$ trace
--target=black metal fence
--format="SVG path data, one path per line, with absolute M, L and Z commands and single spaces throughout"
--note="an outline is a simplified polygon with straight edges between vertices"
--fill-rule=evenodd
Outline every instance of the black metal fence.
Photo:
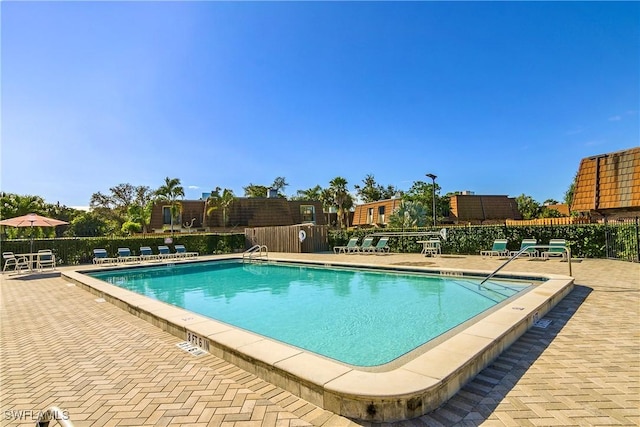
M 632 262 L 640 262 L 640 220 L 638 216 L 633 218 L 622 218 L 609 221 L 605 220 L 605 248 L 607 258 L 614 259 L 619 259 Z

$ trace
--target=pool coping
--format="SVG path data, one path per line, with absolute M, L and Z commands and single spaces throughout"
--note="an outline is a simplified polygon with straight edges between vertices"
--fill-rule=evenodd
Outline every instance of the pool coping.
M 511 301 L 460 332 L 394 369 L 383 372 L 375 372 L 346 365 L 318 355 L 138 294 L 85 275 L 88 271 L 103 270 L 110 267 L 83 266 L 73 271 L 61 272 L 63 278 L 132 314 L 233 364 L 322 408 L 347 417 L 376 422 L 389 422 L 413 418 L 431 412 L 449 399 L 548 312 L 573 289 L 573 278 L 564 275 L 521 273 L 502 273 L 501 277 L 533 277 L 547 279 L 530 291 Z M 487 275 L 487 271 L 388 265 L 389 269 L 454 275 L 466 273 Z M 334 262 L 306 261 L 303 263 L 323 266 L 380 268 L 379 264 L 375 265 L 364 262 Z M 242 258 L 238 256 L 207 257 L 206 261 Z M 279 257 L 270 261 L 302 263 L 301 261 Z M 149 267 L 155 263 L 141 264 Z

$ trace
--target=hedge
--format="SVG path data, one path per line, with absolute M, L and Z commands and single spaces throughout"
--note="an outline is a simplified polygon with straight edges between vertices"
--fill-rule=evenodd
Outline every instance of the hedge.
M 551 239 L 565 239 L 571 251 L 573 257 L 586 258 L 606 258 L 606 226 L 602 224 L 577 224 L 573 225 L 541 225 L 519 226 L 494 225 L 460 226 L 446 226 L 447 232 L 447 239 L 442 241 L 442 253 L 468 255 L 478 255 L 481 250 L 490 249 L 495 239 L 508 239 L 508 250 L 519 250 L 522 239 L 535 238 L 539 244 L 548 244 Z M 430 228 L 403 229 L 361 229 L 349 231 L 336 231 L 329 234 L 330 246 L 346 245 L 350 237 L 357 237 L 361 239 L 365 236 L 376 232 L 439 231 L 442 227 Z M 424 240 L 424 237 L 398 237 L 389 239 L 389 245 L 394 252 L 419 253 L 423 247 L 415 241 Z M 628 227 L 627 233 L 616 233 L 616 244 L 628 252 L 637 251 L 638 242 L 632 225 L 616 227 Z
M 50 249 L 55 253 L 57 265 L 75 265 L 93 263 L 93 248 L 105 248 L 110 256 L 115 257 L 119 247 L 128 247 L 134 255 L 138 255 L 140 246 L 150 246 L 157 254 L 157 247 L 165 244 L 165 235 L 158 236 L 146 235 L 140 236 L 116 238 L 112 237 L 68 238 L 46 239 L 33 239 L 33 251 L 36 252 L 41 249 Z M 183 244 L 190 251 L 194 251 L 203 254 L 214 254 L 240 252 L 245 249 L 245 236 L 242 232 L 233 234 L 176 234 L 168 246 L 174 251 L 173 244 Z M 30 240 L 25 239 L 2 241 L 2 252 L 26 253 L 30 252 Z

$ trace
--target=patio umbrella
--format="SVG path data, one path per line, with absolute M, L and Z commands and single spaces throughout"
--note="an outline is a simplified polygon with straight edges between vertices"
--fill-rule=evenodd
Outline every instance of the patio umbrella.
M 25 215 L 7 219 L 0 221 L 0 225 L 16 227 L 32 227 L 54 227 L 60 225 L 68 224 L 68 222 L 42 216 L 34 213 L 32 213 Z M 33 252 L 33 229 L 31 233 L 30 252 Z

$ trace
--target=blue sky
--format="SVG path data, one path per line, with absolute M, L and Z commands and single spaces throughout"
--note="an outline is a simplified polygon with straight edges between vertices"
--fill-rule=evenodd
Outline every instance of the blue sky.
M 270 185 L 278 175 L 288 180 L 287 195 L 318 185 L 326 188 L 336 175 L 346 178 L 351 188 L 371 173 L 378 183 L 407 190 L 414 181 L 429 181 L 425 173 L 437 174 L 442 194 L 469 189 L 477 194 L 529 195 L 539 202 L 552 198 L 562 201 L 583 157 L 639 146 L 640 74 L 640 2 L 34 2 L 1 2 L 1 190 L 6 192 L 40 195 L 48 202 L 76 206 L 88 205 L 91 195 L 122 183 L 159 187 L 166 176 L 180 179 L 190 200 L 217 186 L 231 189 L 240 197 L 248 184 Z

